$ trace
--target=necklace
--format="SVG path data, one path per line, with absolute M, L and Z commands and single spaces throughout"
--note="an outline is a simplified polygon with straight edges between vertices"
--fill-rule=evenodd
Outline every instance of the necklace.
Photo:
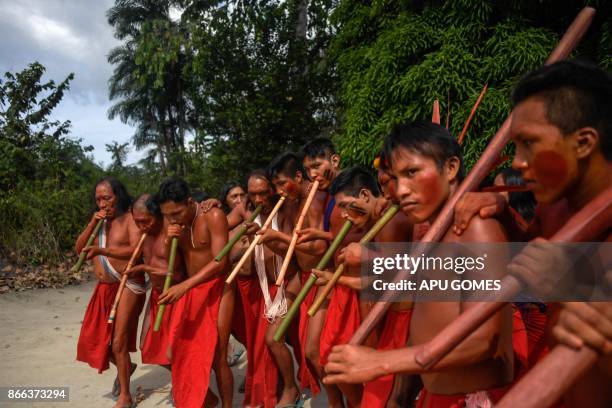
M 199 205 L 200 204 L 196 203 L 196 207 L 195 214 L 190 227 L 190 235 L 192 246 L 195 250 L 195 246 L 193 236 L 193 227 L 196 219 L 197 219 L 199 209 Z

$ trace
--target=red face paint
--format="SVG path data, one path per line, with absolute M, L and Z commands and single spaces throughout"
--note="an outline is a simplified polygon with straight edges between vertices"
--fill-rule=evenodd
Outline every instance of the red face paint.
M 551 150 L 548 150 L 537 153 L 534 158 L 533 168 L 538 182 L 545 188 L 557 188 L 563 184 L 568 174 L 568 166 L 566 161 L 563 156 L 556 152 Z
M 285 184 L 285 186 L 284 186 L 288 195 L 293 196 L 294 196 L 297 190 L 297 185 L 292 180 L 288 180 Z

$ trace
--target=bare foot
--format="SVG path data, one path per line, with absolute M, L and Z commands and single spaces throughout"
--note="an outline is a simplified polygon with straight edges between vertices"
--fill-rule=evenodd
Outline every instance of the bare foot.
M 300 394 L 299 389 L 295 387 L 290 387 L 292 388 L 285 388 L 278 402 L 277 407 L 290 406 L 295 404 Z
M 130 394 L 126 394 L 128 395 L 120 395 L 115 405 L 114 404 L 114 408 L 131 408 L 133 405 L 133 401 Z

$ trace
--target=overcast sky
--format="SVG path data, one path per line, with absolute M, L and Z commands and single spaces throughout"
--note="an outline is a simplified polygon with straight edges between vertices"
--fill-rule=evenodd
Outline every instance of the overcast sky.
M 118 44 L 106 19 L 105 14 L 115 0 L 0 0 L 0 73 L 20 71 L 33 61 L 38 61 L 47 68 L 45 79 L 52 79 L 59 83 L 72 71 L 75 75 L 70 89 L 54 112 L 54 118 L 72 121 L 72 137 L 83 139 L 85 145 L 94 145 L 94 157 L 97 162 L 110 163 L 110 154 L 105 151 L 105 144 L 113 141 L 128 142 L 134 129 L 118 120 L 108 120 L 107 111 L 111 104 L 108 98 L 107 82 L 113 70 L 106 58 L 109 50 Z M 134 163 L 143 156 L 143 152 L 135 152 L 132 147 L 127 162 Z

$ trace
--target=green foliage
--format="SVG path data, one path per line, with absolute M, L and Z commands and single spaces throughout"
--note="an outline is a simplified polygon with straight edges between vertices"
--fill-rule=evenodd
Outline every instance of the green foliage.
M 80 141 L 68 137 L 70 123 L 49 120 L 52 111 L 60 102 L 72 79 L 72 74 L 56 86 L 55 81 L 41 82 L 45 69 L 38 63 L 33 63 L 19 73 L 5 73 L 0 85 L 0 210 L 4 220 L 0 225 L 0 255 L 10 258 L 17 262 L 38 263 L 59 261 L 62 253 L 72 246 L 75 234 L 80 229 L 90 209 L 89 194 L 84 188 L 90 188 L 95 179 L 99 178 L 103 172 L 85 154 L 93 148 L 82 146 Z
M 339 83 L 338 99 L 340 104 L 342 125 L 334 134 L 345 164 L 370 164 L 380 148 L 384 137 L 393 125 L 409 120 L 430 119 L 434 100 L 439 98 L 443 125 L 446 113 L 450 112 L 450 130 L 458 136 L 484 84 L 489 84 L 489 89 L 468 132 L 464 152 L 467 168 L 473 165 L 510 110 L 509 98 L 513 86 L 520 77 L 543 63 L 581 6 L 580 1 L 568 2 L 562 6 L 552 1 L 532 2 L 523 1 L 495 2 L 486 0 L 472 1 L 428 1 L 416 3 L 391 1 L 365 2 L 358 0 L 342 0 L 332 17 L 338 30 L 330 45 L 330 54 L 336 64 Z M 602 4 L 598 12 L 602 19 L 596 21 L 580 52 L 605 66 L 610 63 L 610 18 L 609 7 Z M 599 44 L 599 48 L 594 50 L 591 44 Z

